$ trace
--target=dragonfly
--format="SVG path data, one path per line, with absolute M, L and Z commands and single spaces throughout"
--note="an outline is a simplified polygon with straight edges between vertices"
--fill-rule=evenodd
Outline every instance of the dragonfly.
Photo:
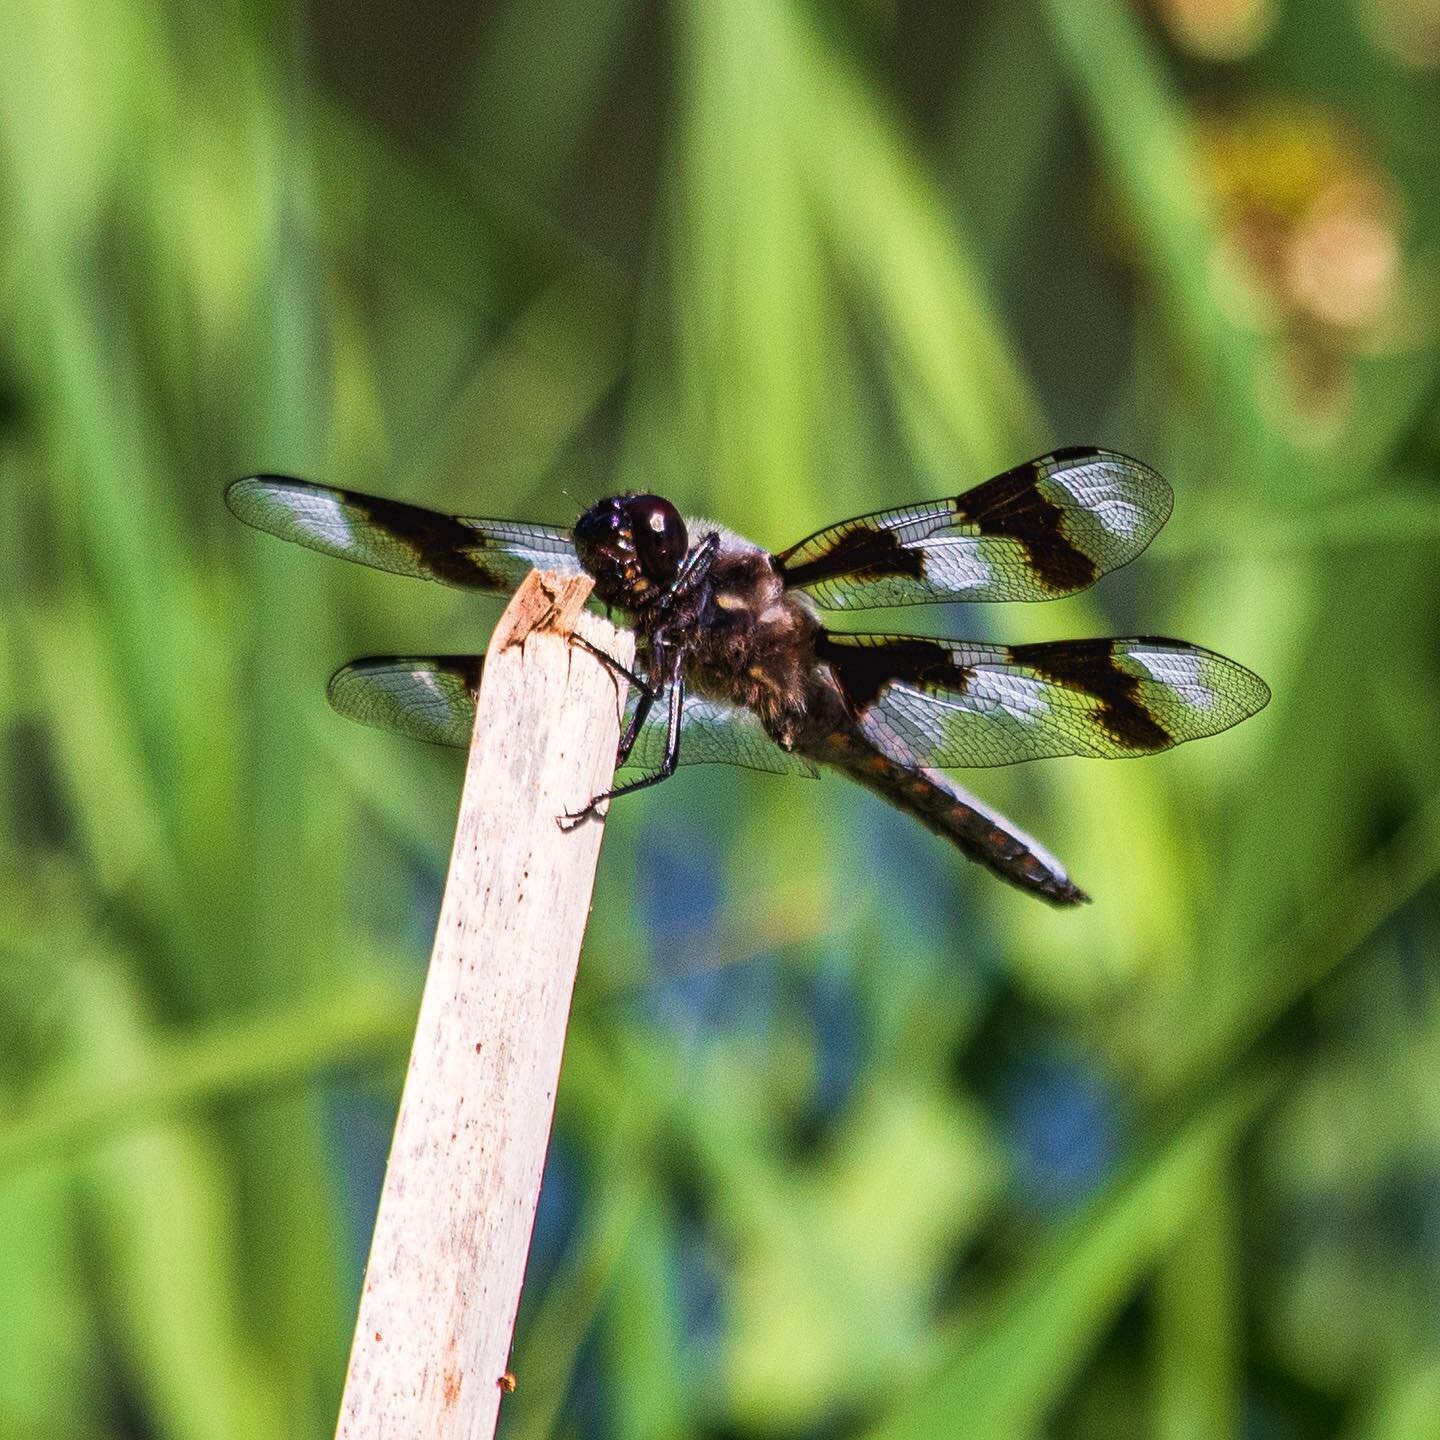
M 637 644 L 614 785 L 568 821 L 582 820 L 610 801 L 667 780 L 682 763 L 718 762 L 787 775 L 843 774 L 907 813 L 1003 880 L 1058 907 L 1088 901 L 1058 858 L 945 772 L 1053 757 L 1135 758 L 1220 732 L 1261 710 L 1270 698 L 1266 683 L 1243 665 L 1196 644 L 1148 635 L 1010 645 L 831 628 L 821 614 L 944 602 L 1046 600 L 1080 591 L 1141 553 L 1172 513 L 1172 488 L 1155 469 L 1113 450 L 1072 446 L 1020 464 L 960 494 L 867 514 L 827 527 L 778 552 L 767 551 L 709 520 L 687 519 L 662 495 L 611 495 L 585 510 L 572 527 L 462 516 L 280 475 L 255 475 L 235 481 L 225 494 L 232 513 L 252 527 L 328 555 L 474 592 L 507 595 L 535 568 L 592 577 L 592 599 L 634 629 Z M 463 747 L 470 741 L 484 656 L 472 654 L 370 656 L 352 661 L 331 676 L 329 704 L 352 720 L 428 742 Z

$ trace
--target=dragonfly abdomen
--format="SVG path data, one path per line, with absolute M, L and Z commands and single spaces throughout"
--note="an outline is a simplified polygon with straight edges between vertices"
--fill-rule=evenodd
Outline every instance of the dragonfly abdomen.
M 937 770 L 911 768 L 887 757 L 852 726 L 842 726 L 804 749 L 810 758 L 839 770 L 952 843 L 966 856 L 1007 882 L 1061 907 L 1089 902 L 1089 897 L 1072 882 L 1062 864 L 1037 842 Z

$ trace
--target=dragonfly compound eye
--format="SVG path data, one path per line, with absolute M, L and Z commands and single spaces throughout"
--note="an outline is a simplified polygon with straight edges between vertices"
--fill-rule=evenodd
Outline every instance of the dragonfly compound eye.
M 663 586 L 674 580 L 689 547 L 687 530 L 681 515 L 669 501 L 654 495 L 638 495 L 630 498 L 627 505 L 636 549 L 643 572 L 655 584 Z

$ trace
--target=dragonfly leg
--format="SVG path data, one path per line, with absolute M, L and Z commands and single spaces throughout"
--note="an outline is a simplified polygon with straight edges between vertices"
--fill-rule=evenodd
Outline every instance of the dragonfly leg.
M 618 745 L 616 763 L 617 769 L 626 762 L 636 742 L 640 729 L 648 715 L 656 697 L 654 692 L 646 688 L 641 693 L 634 710 Z
M 720 538 L 719 533 L 711 533 L 692 549 L 686 557 L 679 571 L 656 606 L 660 616 L 672 614 L 683 601 L 689 597 L 708 575 L 719 548 Z
M 639 690 L 642 696 L 653 702 L 656 696 L 656 691 L 649 681 L 627 667 L 582 635 L 577 633 L 570 635 L 571 642 L 590 653 L 596 658 L 613 674 L 624 679 Z
M 580 634 L 572 634 L 572 641 L 593 655 L 614 674 L 624 679 L 638 691 L 639 698 L 617 749 L 616 767 L 623 765 L 629 756 L 644 722 L 660 691 L 651 682 L 625 666 Z
M 677 679 L 670 687 L 668 724 L 665 753 L 660 766 L 654 773 L 597 795 L 579 812 L 567 813 L 557 820 L 563 830 L 569 830 L 599 812 L 599 807 L 613 800 L 657 784 L 673 775 L 679 762 L 680 734 L 684 691 L 683 682 Z

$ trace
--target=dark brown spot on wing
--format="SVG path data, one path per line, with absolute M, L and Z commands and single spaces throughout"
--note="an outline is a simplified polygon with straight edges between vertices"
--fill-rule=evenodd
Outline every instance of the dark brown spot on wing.
M 1047 681 L 1090 694 L 1101 702 L 1095 718 L 1110 737 L 1131 750 L 1160 751 L 1175 743 L 1175 738 L 1159 723 L 1140 697 L 1141 678 L 1120 667 L 1112 642 L 1107 640 L 1055 642 L 1012 646 L 1009 653 L 1014 664 L 1029 669 Z M 1157 645 L 1171 645 L 1175 642 L 1156 640 Z
M 427 570 L 444 583 L 463 588 L 502 590 L 512 588 L 505 574 L 484 564 L 474 552 L 484 547 L 484 537 L 456 517 L 403 502 L 368 495 L 350 494 L 345 498 L 364 520 L 390 535 L 394 541 L 412 552 L 420 569 Z
M 971 668 L 959 663 L 944 645 L 918 637 L 900 637 L 867 644 L 847 643 L 845 638 L 822 631 L 816 641 L 816 657 L 829 665 L 853 715 L 862 715 L 874 702 L 888 684 L 899 681 L 919 688 L 936 687 L 963 694 L 973 675 Z
M 779 559 L 777 564 L 786 585 L 792 588 L 805 588 L 825 580 L 843 577 L 868 582 L 894 577 L 923 578 L 923 554 L 918 550 L 906 548 L 894 532 L 875 528 L 856 522 L 852 528 L 839 527 L 825 550 L 811 559 L 792 566 Z
M 1045 476 L 1045 467 L 1069 460 L 1083 460 L 1094 453 L 1084 448 L 1069 448 L 1010 469 L 957 497 L 954 503 L 957 517 L 974 526 L 981 535 L 1013 539 L 1023 548 L 1028 564 L 1045 587 L 1058 595 L 1089 587 L 1101 573 L 1093 560 L 1068 538 L 1063 529 L 1064 511 L 1041 492 L 1038 484 Z

